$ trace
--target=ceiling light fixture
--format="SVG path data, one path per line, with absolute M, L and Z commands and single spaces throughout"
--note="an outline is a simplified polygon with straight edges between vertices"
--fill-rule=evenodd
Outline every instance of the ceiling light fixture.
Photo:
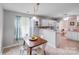
M 33 8 L 34 10 L 34 15 L 36 15 L 38 11 L 40 3 L 36 3 Z
M 34 15 L 32 18 L 33 20 L 38 21 L 37 17 L 36 17 L 39 7 L 40 3 L 36 3 L 33 7 Z
M 68 14 L 64 14 L 63 20 L 68 20 L 69 16 L 68 18 Z

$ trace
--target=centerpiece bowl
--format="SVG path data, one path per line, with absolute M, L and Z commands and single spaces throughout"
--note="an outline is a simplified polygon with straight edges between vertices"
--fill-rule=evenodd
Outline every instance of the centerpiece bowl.
M 34 35 L 33 35 L 31 39 L 29 40 L 32 41 L 36 41 L 38 37 Z

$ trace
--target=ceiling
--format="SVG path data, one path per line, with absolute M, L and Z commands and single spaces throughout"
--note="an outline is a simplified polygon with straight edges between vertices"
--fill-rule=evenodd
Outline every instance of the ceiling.
M 61 17 L 65 15 L 73 15 L 74 14 L 79 15 L 79 3 L 40 3 L 38 13 L 37 11 L 37 15 L 41 15 L 53 17 Z M 28 14 L 34 14 L 34 10 L 33 9 L 34 3 L 4 3 L 2 4 L 4 9 L 10 10 L 18 12 L 20 12 Z

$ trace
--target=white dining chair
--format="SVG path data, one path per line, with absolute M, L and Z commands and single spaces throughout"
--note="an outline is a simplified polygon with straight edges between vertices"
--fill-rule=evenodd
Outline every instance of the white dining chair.
M 23 40 L 24 41 L 21 47 L 20 48 L 20 54 L 22 55 L 26 52 L 27 55 L 28 53 L 28 46 L 25 42 L 25 40 L 29 39 L 28 38 L 28 34 L 27 33 Z

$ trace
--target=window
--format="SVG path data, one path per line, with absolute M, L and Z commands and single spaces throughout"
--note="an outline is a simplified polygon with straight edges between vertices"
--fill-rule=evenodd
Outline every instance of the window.
M 16 34 L 15 37 L 16 35 L 16 40 L 22 39 L 24 37 L 28 34 L 28 36 L 30 36 L 31 30 L 30 22 L 30 18 L 29 17 L 17 16 L 16 15 L 15 26 L 16 30 Z

